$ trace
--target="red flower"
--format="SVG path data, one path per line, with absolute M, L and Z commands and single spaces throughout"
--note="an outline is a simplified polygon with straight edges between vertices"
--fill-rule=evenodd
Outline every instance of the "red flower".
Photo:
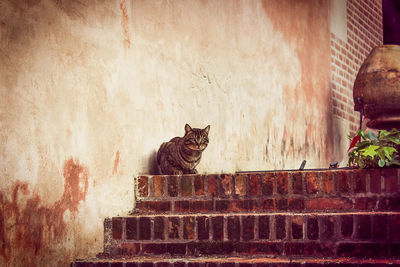
M 347 152 L 349 152 L 352 148 L 356 146 L 356 145 L 360 140 L 360 136 L 356 135 L 358 136 L 355 136 L 352 140 Z

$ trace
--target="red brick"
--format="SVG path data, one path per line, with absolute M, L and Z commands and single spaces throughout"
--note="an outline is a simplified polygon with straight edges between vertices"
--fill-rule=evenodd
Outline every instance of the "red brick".
M 140 210 L 140 211 L 153 212 L 166 212 L 171 211 L 171 202 L 169 201 L 140 201 L 136 203 L 136 208 Z
M 368 258 L 372 256 L 370 255 L 374 255 L 374 257 L 387 257 L 389 249 L 388 248 L 388 244 L 374 243 L 360 243 L 356 242 L 358 243 L 342 243 L 338 245 L 337 252 L 338 256 L 343 257 L 357 257 Z
M 173 265 L 173 267 L 185 267 L 185 265 L 186 267 L 185 262 L 174 262 Z M 218 267 L 216 266 L 211 266 L 214 267 Z
M 303 176 L 302 172 L 293 172 L 292 177 L 292 193 L 295 194 L 301 194 L 303 193 L 302 176 Z
M 354 171 L 353 172 L 353 180 L 354 192 L 357 193 L 366 193 L 366 177 L 367 173 L 366 170 L 356 170 Z
M 324 171 L 326 172 L 321 172 L 321 191 L 328 194 L 334 194 L 335 192 L 334 173 L 331 171 Z
M 373 221 L 373 226 L 372 230 L 373 238 L 376 240 L 385 240 L 389 237 L 388 233 L 389 217 L 385 215 L 377 215 L 372 217 Z
M 207 176 L 208 180 L 208 196 L 212 196 L 213 197 L 217 196 L 218 184 L 217 185 L 218 176 L 214 175 L 209 175 Z
M 177 176 L 168 176 L 168 192 L 169 196 L 173 197 L 177 197 L 178 195 L 178 180 Z
M 398 241 L 400 240 L 400 215 L 392 215 L 391 218 L 392 218 L 391 235 L 392 239 Z
M 188 255 L 217 255 L 215 254 L 223 255 L 227 255 L 232 254 L 233 250 L 234 252 L 234 247 L 232 242 L 211 241 L 212 242 L 192 242 L 188 244 Z M 224 263 L 219 264 L 222 266 Z
M 378 208 L 383 210 L 394 211 L 400 211 L 400 195 L 396 194 L 395 196 L 387 197 L 383 197 L 379 199 Z
M 186 197 L 190 197 L 192 194 L 192 177 L 194 176 L 189 176 L 183 176 L 181 179 L 181 196 Z
M 151 236 L 151 225 L 150 218 L 148 217 L 139 217 L 138 224 L 139 222 L 139 240 L 150 240 Z
M 155 197 L 159 197 L 163 196 L 164 190 L 163 185 L 164 187 L 164 178 L 163 176 L 155 175 L 157 176 L 153 176 L 154 191 L 154 195 Z
M 197 196 L 201 196 L 205 195 L 205 182 L 206 176 L 202 176 L 196 175 L 194 178 L 194 185 L 195 195 Z
M 209 217 L 203 216 L 201 216 L 196 218 L 197 220 L 197 234 L 198 234 L 197 238 L 200 240 L 207 240 L 209 239 L 210 221 Z
M 252 240 L 254 239 L 254 235 L 255 217 L 253 216 L 242 216 L 242 239 L 245 240 Z
M 189 208 L 190 212 L 196 212 L 194 213 L 204 212 L 213 211 L 213 201 L 211 200 L 196 200 L 192 201 L 189 201 Z
M 282 255 L 284 250 L 283 245 L 282 243 L 270 242 L 257 242 L 253 243 L 250 243 L 250 252 L 254 252 L 254 254 L 261 254 L 266 255 L 264 254 L 271 255 Z
M 277 210 L 287 210 L 288 208 L 288 199 L 284 198 L 282 199 L 276 199 L 275 201 Z
M 246 194 L 246 175 L 244 174 L 239 174 L 234 177 L 235 181 L 235 194 L 241 196 L 245 196 Z
M 185 255 L 186 253 L 186 244 L 184 243 L 167 243 L 166 245 L 166 249 L 167 253 L 168 253 L 173 256 L 176 255 Z
M 282 194 L 287 194 L 288 192 L 288 183 L 289 173 L 287 172 L 278 172 L 277 175 L 277 193 Z
M 250 174 L 248 178 L 249 178 L 248 184 L 249 188 L 249 195 L 251 196 L 255 196 L 259 195 L 260 191 L 260 180 L 259 175 L 255 174 Z
M 117 217 L 113 217 L 112 220 L 112 235 L 113 239 L 122 239 L 122 218 Z
M 170 267 L 170 263 L 168 262 L 157 262 L 156 265 L 156 267 Z
M 263 211 L 274 210 L 278 209 L 276 207 L 275 199 L 263 199 L 262 201 L 261 199 L 260 206 L 260 210 Z
M 335 225 L 335 221 L 333 216 L 323 216 L 320 221 L 321 227 L 321 239 L 326 240 L 332 240 L 334 237 L 335 231 L 334 227 Z
M 213 232 L 213 240 L 223 240 L 224 236 L 223 225 L 224 225 L 223 218 L 224 220 L 223 216 L 214 216 L 216 217 L 211 217 L 211 225 Z
M 288 209 L 292 211 L 300 211 L 304 209 L 304 199 L 300 198 L 293 198 L 288 200 Z
M 334 249 L 333 245 L 328 245 L 322 246 L 321 244 L 314 242 L 289 242 L 285 244 L 285 247 L 286 255 L 291 255 L 312 256 L 333 256 L 334 254 Z
M 238 216 L 229 216 L 227 219 L 227 228 L 228 240 L 233 241 L 239 241 L 240 239 L 240 217 Z
M 286 237 L 286 216 L 281 215 L 277 215 L 276 217 L 275 215 L 275 229 L 276 239 L 285 239 Z
M 379 169 L 373 169 L 369 171 L 370 175 L 370 192 L 373 193 L 381 193 L 381 170 Z
M 356 199 L 355 208 L 355 209 L 360 210 L 365 210 L 370 211 L 376 209 L 376 205 L 377 201 L 376 197 L 361 197 Z
M 138 188 L 139 196 L 142 197 L 147 197 L 148 195 L 148 176 L 139 176 L 138 179 Z
M 235 212 L 250 211 L 254 211 L 258 209 L 257 200 L 246 199 L 244 200 L 217 200 L 216 203 L 216 208 L 215 206 L 216 211 L 226 211 Z
M 169 217 L 168 220 L 168 238 L 171 239 L 179 239 L 179 235 L 180 221 L 178 217 Z
M 314 198 L 312 199 L 307 199 L 306 202 L 306 209 L 311 210 L 347 210 L 351 209 L 353 205 L 351 201 L 349 199 L 341 198 Z
M 183 238 L 186 239 L 195 239 L 195 219 L 196 218 L 187 216 L 183 218 Z
M 363 240 L 367 240 L 371 238 L 371 216 L 367 215 L 359 215 L 355 217 L 357 218 L 356 223 L 357 221 L 356 230 L 357 230 L 356 233 L 358 238 Z
M 259 223 L 258 227 L 259 231 L 259 239 L 269 239 L 269 235 L 270 231 L 269 229 L 270 225 L 270 216 L 259 216 Z
M 259 254 L 266 255 L 281 255 L 283 252 L 283 246 L 282 242 L 240 242 L 235 244 L 235 249 L 236 253 L 243 255 L 255 255 Z
M 147 254 L 163 254 L 167 252 L 166 249 L 166 244 L 162 243 L 143 243 L 142 246 L 142 253 Z
M 262 178 L 262 195 L 267 196 L 268 196 L 272 195 L 273 191 L 274 179 L 275 177 L 273 173 L 265 173 Z
M 343 215 L 345 216 L 340 216 L 341 228 L 341 232 L 342 238 L 349 239 L 352 237 L 353 231 L 353 216 L 351 215 Z
M 306 177 L 307 193 L 310 194 L 314 194 L 318 192 L 319 191 L 318 180 L 318 172 L 308 172 L 306 173 Z
M 318 222 L 318 218 L 314 216 L 307 218 L 307 238 L 310 240 L 317 240 L 319 236 L 319 229 Z
M 384 180 L 384 186 L 385 192 L 389 193 L 393 193 L 398 192 L 398 177 L 397 175 L 398 169 L 383 169 L 382 175 Z
M 136 255 L 140 253 L 140 244 L 136 243 L 123 243 L 118 245 L 113 248 L 111 253 L 115 255 L 119 255 L 130 256 Z
M 351 185 L 350 172 L 348 171 L 338 171 L 337 174 L 338 187 L 338 191 L 341 193 L 349 193 L 351 189 Z
M 165 235 L 164 230 L 165 229 L 164 224 L 164 217 L 160 216 L 158 216 L 154 218 L 154 239 L 158 239 L 163 240 L 165 239 Z
M 292 238 L 295 239 L 303 239 L 303 217 L 299 216 L 292 216 L 291 219 L 291 230 Z
M 231 196 L 232 192 L 232 176 L 228 174 L 223 174 L 220 176 L 219 183 L 219 194 L 217 194 L 221 197 L 224 197 Z
M 173 211 L 178 212 L 188 212 L 190 209 L 190 204 L 189 200 L 184 200 L 180 201 L 176 201 L 175 204 L 175 210 Z
M 136 240 L 138 239 L 137 230 L 137 218 L 135 217 L 129 217 L 131 218 L 126 218 L 126 225 L 125 230 L 126 228 L 126 239 L 129 240 Z

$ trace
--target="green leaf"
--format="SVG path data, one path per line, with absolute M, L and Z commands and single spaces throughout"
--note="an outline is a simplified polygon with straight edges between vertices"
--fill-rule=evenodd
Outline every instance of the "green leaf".
M 382 147 L 383 152 L 384 152 L 386 157 L 390 160 L 392 159 L 392 155 L 394 152 L 398 152 L 397 151 L 395 148 L 391 147 Z
M 381 158 L 378 162 L 378 164 L 380 167 L 384 167 L 385 165 L 385 161 L 382 159 Z
M 386 156 L 385 158 L 385 153 L 382 149 L 378 149 L 377 152 L 378 157 L 382 160 L 385 160 Z
M 354 146 L 357 147 L 355 148 L 362 149 L 372 144 L 371 143 L 370 141 L 363 141 L 358 143 Z
M 390 137 L 387 138 L 392 142 L 396 144 L 400 144 L 400 138 L 398 138 L 390 136 Z
M 374 133 L 370 131 L 366 134 L 366 136 L 367 138 L 374 141 L 377 141 L 378 139 L 375 133 Z
M 367 138 L 364 131 L 363 130 L 359 130 L 358 132 L 358 136 L 361 136 L 365 141 Z
M 380 130 L 379 133 L 379 138 L 383 138 L 389 135 L 390 133 L 388 131 L 384 130 Z
M 400 166 L 400 161 L 396 161 L 394 160 L 388 163 L 390 164 L 386 166 L 394 165 L 392 164 Z
M 368 157 L 374 158 L 377 154 L 376 150 L 380 147 L 379 146 L 371 145 L 370 144 L 367 148 L 359 150 L 361 151 L 363 156 L 367 157 L 370 156 Z

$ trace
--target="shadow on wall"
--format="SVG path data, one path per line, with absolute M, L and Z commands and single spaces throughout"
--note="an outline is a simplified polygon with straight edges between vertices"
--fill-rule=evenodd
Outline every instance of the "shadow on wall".
M 160 174 L 160 171 L 157 162 L 157 151 L 154 151 L 150 154 L 148 162 L 148 166 L 149 174 L 154 175 Z

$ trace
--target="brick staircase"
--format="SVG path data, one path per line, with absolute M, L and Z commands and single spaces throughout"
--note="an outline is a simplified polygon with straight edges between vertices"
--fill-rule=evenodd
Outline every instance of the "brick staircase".
M 400 169 L 348 170 L 319 170 L 264 172 L 212 175 L 160 176 L 141 176 L 137 178 L 136 194 L 137 204 L 136 208 L 130 215 L 119 217 L 107 218 L 104 223 L 105 229 L 104 252 L 100 253 L 96 259 L 76 260 L 71 266 L 195 267 L 250 267 L 273 266 L 314 266 L 346 264 L 352 266 L 400 264 Z

